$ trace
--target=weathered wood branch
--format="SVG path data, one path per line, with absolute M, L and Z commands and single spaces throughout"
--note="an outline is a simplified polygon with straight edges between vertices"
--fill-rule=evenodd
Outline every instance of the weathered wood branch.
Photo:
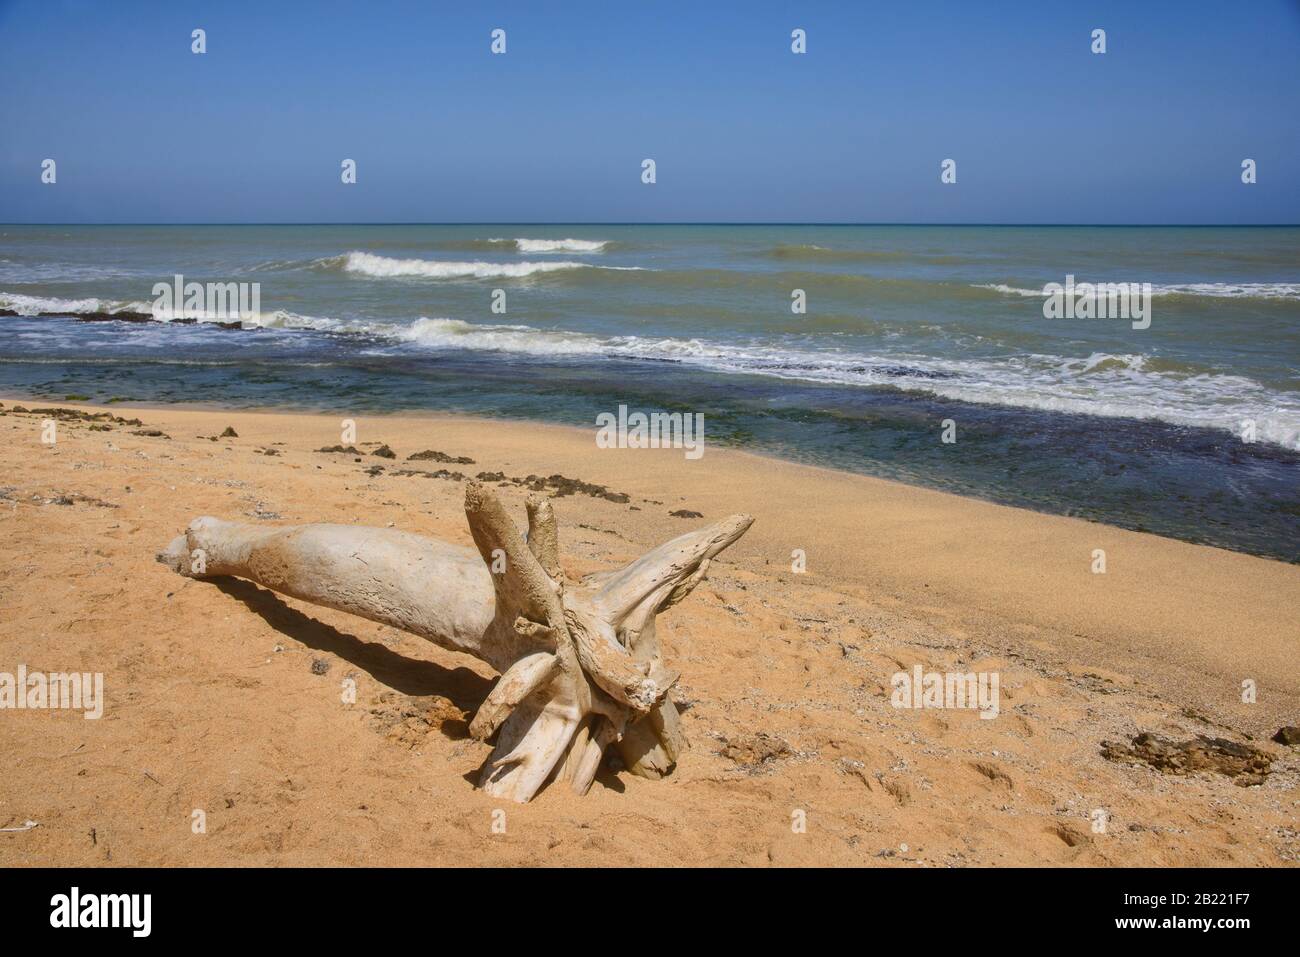
M 469 726 L 470 735 L 478 740 L 487 740 L 492 736 L 512 710 L 531 694 L 548 684 L 559 672 L 559 661 L 555 655 L 547 652 L 537 652 L 521 658 L 504 673 L 479 708 Z
M 563 577 L 559 562 L 558 525 L 550 500 L 536 495 L 529 495 L 526 501 L 526 507 L 529 525 L 527 541 L 530 550 L 548 575 L 555 581 L 560 581 Z
M 527 802 L 550 780 L 562 781 L 581 794 L 590 788 L 607 747 L 617 745 L 630 771 L 654 778 L 668 773 L 685 747 L 676 709 L 667 693 L 678 677 L 662 663 L 654 630 L 654 615 L 685 597 L 704 576 L 712 559 L 746 532 L 752 519 L 737 515 L 672 540 L 620 570 L 566 588 L 560 565 L 557 522 L 549 500 L 529 496 L 526 540 L 494 492 L 473 481 L 466 486 L 465 512 L 477 552 L 395 530 L 333 525 L 268 528 L 206 517 L 197 519 L 157 557 L 180 574 L 196 578 L 237 575 L 287 595 L 397 627 L 486 662 L 502 674 L 470 723 L 470 734 L 478 740 L 497 739 L 479 782 L 488 793 Z

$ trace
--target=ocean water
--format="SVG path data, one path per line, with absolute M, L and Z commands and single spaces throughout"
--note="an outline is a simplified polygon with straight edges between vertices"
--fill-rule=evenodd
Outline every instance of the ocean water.
M 702 412 L 707 441 L 1294 561 L 1300 556 L 1300 228 L 928 227 L 888 226 L 338 226 L 0 226 L 0 390 L 57 400 L 71 393 L 106 400 L 305 408 L 347 414 L 397 410 L 447 410 L 594 426 L 596 413 L 618 409 Z M 151 310 L 155 282 L 186 281 L 260 283 L 260 313 L 235 330 L 214 323 L 83 321 L 89 314 Z M 1151 283 L 1150 328 L 1122 319 L 1045 319 L 1041 289 L 1072 274 L 1077 282 Z M 806 314 L 791 311 L 794 289 L 806 293 Z M 956 423 L 956 443 L 939 441 L 947 419 Z M 494 290 L 505 291 L 505 314 L 492 312 Z M 1255 441 L 1242 441 L 1245 422 L 1253 423 Z

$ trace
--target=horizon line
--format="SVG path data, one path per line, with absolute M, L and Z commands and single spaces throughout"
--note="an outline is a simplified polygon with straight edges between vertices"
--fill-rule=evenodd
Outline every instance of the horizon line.
M 173 222 L 0 222 L 0 227 L 19 226 L 172 226 L 185 227 L 208 226 L 561 226 L 733 226 L 770 227 L 776 226 L 855 227 L 973 227 L 1034 228 L 1298 228 L 1300 223 L 1048 223 L 1026 222 L 887 222 L 810 221 L 572 221 L 482 220 L 478 221 L 353 221 Z

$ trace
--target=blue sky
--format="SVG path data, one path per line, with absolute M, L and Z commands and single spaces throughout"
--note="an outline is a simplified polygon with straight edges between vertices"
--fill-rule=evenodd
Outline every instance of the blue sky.
M 1016 3 L 548 3 L 330 2 L 0 0 L 0 222 L 805 222 L 1300 223 L 1300 3 L 1290 0 L 1232 2 Z M 507 54 L 490 54 L 490 31 L 507 30 Z M 807 30 L 808 53 L 790 53 L 790 31 Z M 1241 185 L 1240 163 L 1257 160 L 1258 184 Z M 191 54 L 191 30 L 206 29 L 208 53 Z M 339 182 L 345 157 L 358 163 L 357 185 Z M 39 182 L 44 158 L 57 160 L 57 184 Z M 957 160 L 957 184 L 940 183 L 940 163 Z M 656 160 L 658 183 L 641 184 L 641 161 Z M 1090 33 L 1105 28 L 1108 52 L 1090 53 Z

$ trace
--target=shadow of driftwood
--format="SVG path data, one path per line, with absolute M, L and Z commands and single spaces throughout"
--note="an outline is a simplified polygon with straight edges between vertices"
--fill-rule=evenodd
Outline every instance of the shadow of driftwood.
M 462 711 L 470 713 L 476 712 L 496 682 L 463 667 L 448 669 L 434 663 L 407 658 L 376 642 L 365 642 L 290 607 L 275 593 L 238 578 L 211 578 L 210 582 L 227 595 L 238 600 L 280 633 L 309 648 L 330 653 L 369 673 L 375 680 L 398 692 L 415 697 L 435 695 L 445 698 Z M 623 792 L 626 786 L 603 763 L 595 782 L 617 792 Z M 467 737 L 466 723 L 457 721 L 444 723 L 443 732 L 453 738 Z M 490 756 L 478 768 L 463 775 L 465 780 L 476 786 Z
M 280 633 L 310 648 L 331 653 L 365 671 L 377 681 L 398 692 L 412 696 L 436 695 L 447 699 L 463 711 L 473 713 L 481 705 L 495 681 L 462 667 L 449 669 L 433 663 L 404 657 L 378 642 L 365 642 L 291 608 L 274 593 L 243 580 L 232 578 L 214 578 L 210 580 L 224 593 L 240 601 Z

